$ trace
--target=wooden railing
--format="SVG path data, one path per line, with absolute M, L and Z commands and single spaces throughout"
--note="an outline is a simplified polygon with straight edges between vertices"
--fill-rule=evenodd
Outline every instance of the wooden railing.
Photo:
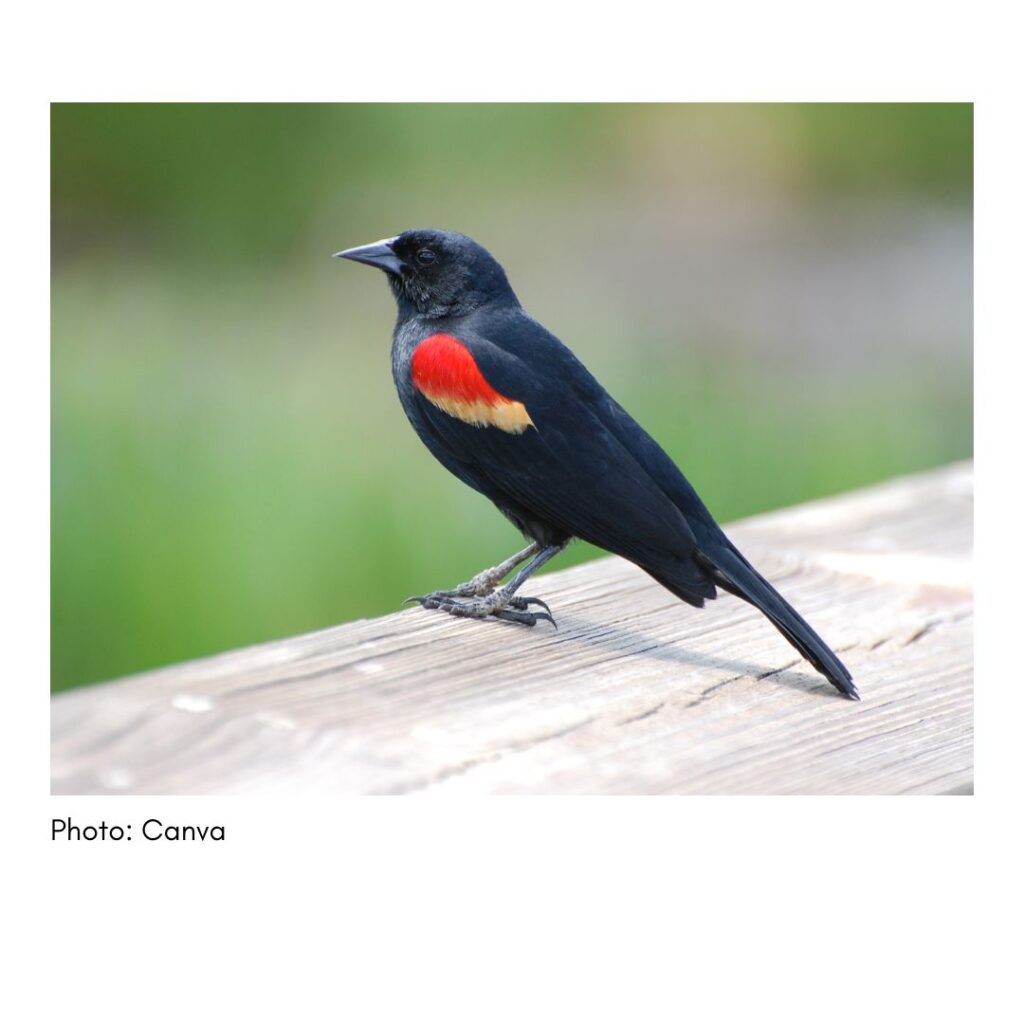
M 803 661 L 758 612 L 725 594 L 702 611 L 685 606 L 630 564 L 611 557 L 536 578 L 530 589 L 550 602 L 560 628 L 460 620 L 415 608 L 58 695 L 52 702 L 52 788 L 54 793 L 524 793 L 967 793 L 972 791 L 972 466 L 965 463 L 733 524 L 727 532 L 832 646 L 852 671 L 863 700 L 845 701 Z

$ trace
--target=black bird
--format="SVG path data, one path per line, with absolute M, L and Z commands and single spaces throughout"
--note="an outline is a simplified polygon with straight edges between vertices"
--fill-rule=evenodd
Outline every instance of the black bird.
M 497 260 L 466 235 L 422 228 L 335 255 L 383 269 L 399 307 L 392 348 L 393 375 L 405 413 L 422 441 L 450 472 L 492 501 L 533 543 L 510 558 L 453 589 L 415 598 L 424 607 L 472 618 L 496 617 L 533 626 L 541 617 L 555 623 L 545 602 L 517 595 L 524 581 L 576 536 L 630 560 L 683 601 L 698 607 L 717 596 L 717 586 L 761 610 L 788 641 L 846 697 L 860 699 L 849 672 L 827 645 L 730 542 L 685 477 L 658 444 L 616 402 L 566 346 L 524 311 Z M 524 561 L 526 565 L 503 587 L 500 582 Z

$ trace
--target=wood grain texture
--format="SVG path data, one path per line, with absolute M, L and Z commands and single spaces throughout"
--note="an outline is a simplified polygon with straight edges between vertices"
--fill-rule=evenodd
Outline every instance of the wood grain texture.
M 191 662 L 58 696 L 52 702 L 52 789 L 53 793 L 602 794 L 966 793 L 973 785 L 972 542 L 973 468 L 967 463 L 733 524 L 728 531 L 738 545 L 843 657 L 864 697 L 859 704 L 844 700 L 798 656 L 759 613 L 726 594 L 702 611 L 685 606 L 630 564 L 612 557 L 537 578 L 527 589 L 550 602 L 560 629 L 460 620 L 418 608 Z

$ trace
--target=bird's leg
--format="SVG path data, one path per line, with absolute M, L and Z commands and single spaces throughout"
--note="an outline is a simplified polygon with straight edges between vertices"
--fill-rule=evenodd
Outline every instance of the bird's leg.
M 482 571 L 466 582 L 462 583 L 450 590 L 440 590 L 424 596 L 407 598 L 403 603 L 418 602 L 422 604 L 430 599 L 439 601 L 447 599 L 484 596 L 491 593 L 508 573 L 532 556 L 540 549 L 540 545 L 535 542 L 528 547 L 517 553 L 496 566 Z
M 563 543 L 542 548 L 537 544 L 495 568 L 474 578 L 468 586 L 481 579 L 491 587 L 481 593 L 465 592 L 469 599 L 459 600 L 463 595 L 457 592 L 440 592 L 416 599 L 424 608 L 438 609 L 459 617 L 484 618 L 491 616 L 532 626 L 540 619 L 546 619 L 556 625 L 547 603 L 537 598 L 518 597 L 516 592 L 529 576 L 567 546 Z M 532 553 L 533 557 L 507 585 L 494 589 L 494 585 L 510 570 L 505 568 L 512 561 L 512 568 Z M 531 612 L 527 610 L 532 603 L 546 609 L 542 612 Z M 491 574 L 501 573 L 495 577 Z
M 536 542 L 492 568 L 482 571 L 466 582 L 449 591 L 434 592 L 430 597 L 477 597 L 490 594 L 511 571 L 536 554 L 540 549 L 540 545 Z
M 540 618 L 546 618 L 557 629 L 557 625 L 546 602 L 538 598 L 519 597 L 516 592 L 519 588 L 533 573 L 567 546 L 568 541 L 564 541 L 560 544 L 549 545 L 541 549 L 526 566 L 517 573 L 510 582 L 492 593 L 487 599 L 495 603 L 498 607 L 489 613 L 496 617 L 533 626 Z M 532 603 L 544 608 L 545 612 L 530 612 L 526 610 Z

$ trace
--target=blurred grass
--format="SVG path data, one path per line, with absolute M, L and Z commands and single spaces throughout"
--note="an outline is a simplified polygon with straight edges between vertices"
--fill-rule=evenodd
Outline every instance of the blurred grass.
M 810 210 L 847 194 L 970 207 L 971 109 L 964 106 L 592 107 L 58 105 L 53 108 L 52 685 L 55 690 L 396 608 L 405 596 L 459 581 L 510 552 L 520 539 L 494 508 L 437 467 L 405 422 L 392 388 L 387 343 L 394 310 L 383 282 L 363 268 L 339 267 L 327 253 L 421 222 L 472 230 L 505 260 L 527 306 L 561 335 L 679 462 L 720 520 L 736 518 L 967 456 L 971 450 L 970 340 L 953 325 L 928 359 L 907 350 L 897 323 L 883 363 L 864 357 L 836 366 L 801 366 L 801 354 L 758 359 L 745 337 L 688 335 L 681 315 L 646 316 L 627 289 L 606 305 L 600 267 L 564 260 L 578 237 L 698 198 L 735 217 L 735 196 L 752 205 L 778 193 Z M 561 568 L 596 554 L 580 543 L 557 562 Z

